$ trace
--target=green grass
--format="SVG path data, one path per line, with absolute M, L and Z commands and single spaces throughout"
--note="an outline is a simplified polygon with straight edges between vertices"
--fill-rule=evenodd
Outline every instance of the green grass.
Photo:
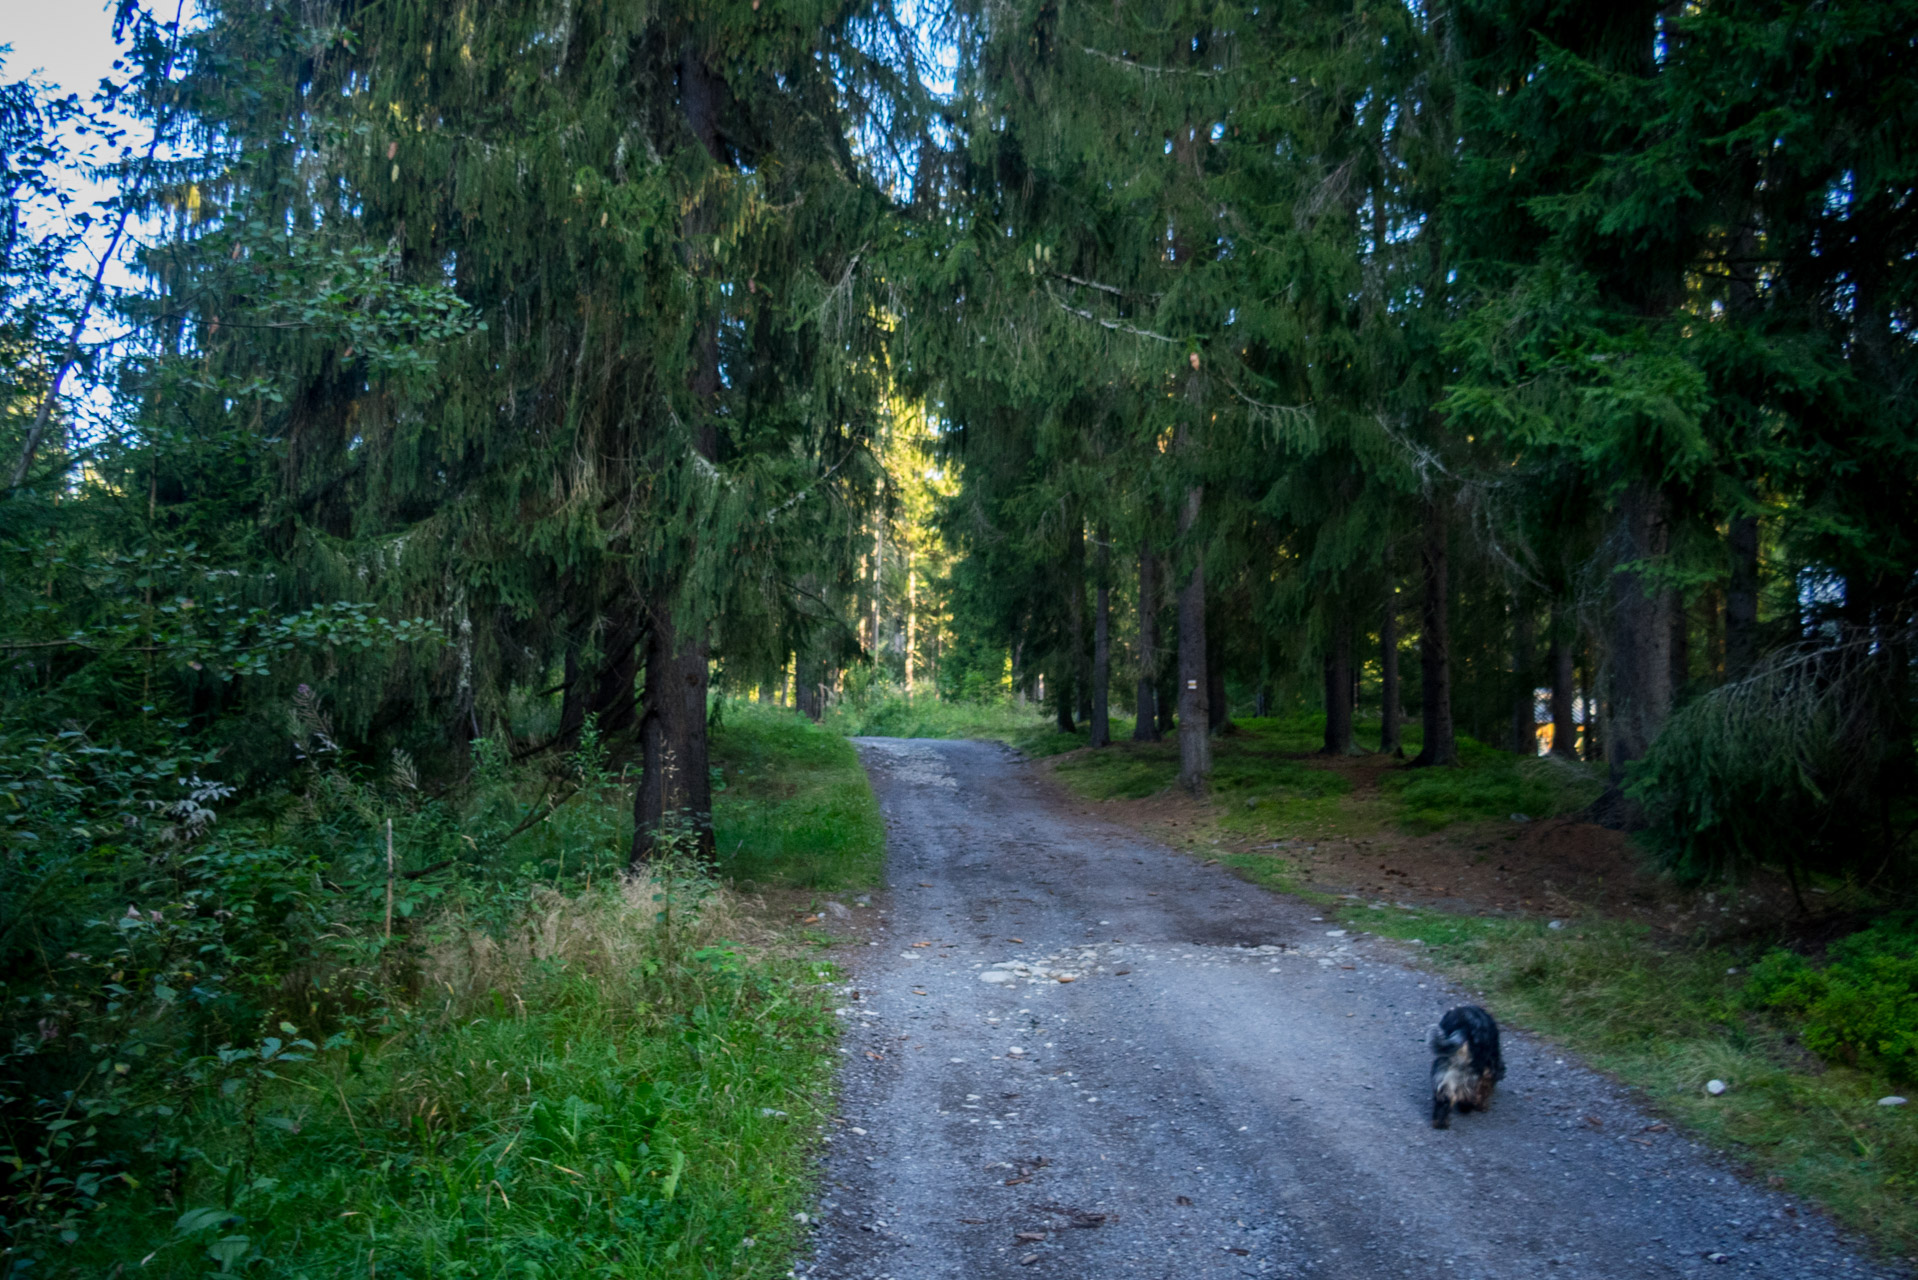
M 784 1275 L 796 1238 L 792 1216 L 810 1197 L 809 1154 L 829 1103 L 833 1033 L 819 966 L 740 959 L 695 923 L 668 944 L 642 896 L 604 885 L 588 893 L 547 899 L 549 946 L 469 949 L 482 934 L 447 941 L 428 961 L 441 983 L 358 1047 L 340 1046 L 278 1069 L 276 1080 L 241 1072 L 236 1091 L 202 1101 L 178 1157 L 178 1176 L 109 1203 L 95 1235 L 51 1271 L 104 1276 L 119 1261 L 146 1275 L 665 1277 Z
M 370 968 L 300 976 L 310 987 L 265 1024 L 218 1056 L 183 1064 L 173 1078 L 194 1083 L 140 1105 L 157 1108 L 142 1171 L 75 1224 L 70 1241 L 40 1233 L 32 1274 L 55 1276 L 511 1277 L 680 1279 L 785 1276 L 802 1241 L 796 1215 L 814 1199 L 818 1135 L 830 1112 L 837 1032 L 830 1010 L 832 970 L 797 940 L 751 948 L 728 940 L 764 934 L 725 884 L 671 863 L 637 884 L 608 876 L 605 852 L 566 859 L 564 845 L 589 839 L 613 848 L 626 838 L 629 789 L 611 785 L 576 797 L 509 845 L 516 872 L 458 884 L 401 924 L 390 947 L 369 939 Z M 880 866 L 884 829 L 852 747 L 841 737 L 788 715 L 730 710 L 712 756 L 727 783 L 714 802 L 729 875 L 800 887 L 871 884 Z M 496 783 L 518 797 L 540 787 L 516 774 Z M 470 810 L 483 816 L 506 803 L 481 795 Z
M 1454 769 L 1389 768 L 1381 777 L 1377 793 L 1356 795 L 1351 780 L 1314 755 L 1322 742 L 1322 715 L 1237 720 L 1231 733 L 1214 739 L 1212 787 L 1221 832 L 1250 839 L 1278 838 L 1310 831 L 1316 834 L 1368 834 L 1390 827 L 1416 834 L 1439 830 L 1458 822 L 1508 818 L 1514 811 L 1541 818 L 1576 809 L 1596 796 L 1602 784 L 1586 766 L 1551 760 L 1522 760 L 1464 738 L 1460 741 L 1461 766 Z M 1091 799 L 1142 798 L 1172 788 L 1178 773 L 1178 744 L 1170 739 L 1156 743 L 1118 742 L 1106 750 L 1085 753 L 1058 764 L 1060 778 Z M 1056 754 L 1085 744 L 1058 734 L 1026 749 L 1032 755 Z M 1415 728 L 1407 751 L 1418 749 Z
M 826 728 L 847 736 L 874 736 L 912 738 L 980 738 L 1013 741 L 1048 730 L 1052 721 L 1040 708 L 1003 698 L 981 701 L 946 701 L 930 693 L 908 698 L 898 690 L 875 691 L 862 700 L 842 702 L 829 710 L 823 722 Z
M 1507 819 L 1516 812 L 1534 818 L 1554 816 L 1581 808 L 1597 798 L 1605 785 L 1595 770 L 1584 764 L 1545 757 L 1524 759 L 1462 739 L 1460 768 L 1407 770 L 1386 774 L 1379 786 L 1396 808 L 1395 818 L 1405 830 L 1417 833 L 1439 831 L 1457 822 Z
M 786 710 L 737 704 L 727 707 L 723 727 L 712 736 L 712 759 L 725 785 L 714 797 L 715 836 L 722 874 L 741 881 L 821 889 L 859 888 L 877 884 L 883 866 L 885 829 L 854 747 L 841 735 Z
M 1903 1091 L 1884 1073 L 1818 1062 L 1797 1043 L 1788 1024 L 1753 1013 L 1745 991 L 1754 952 L 1707 946 L 1659 944 L 1640 925 L 1573 920 L 1554 930 L 1544 921 L 1370 909 L 1346 904 L 1338 909 L 1342 922 L 1389 937 L 1420 940 L 1435 967 L 1479 991 L 1496 1016 L 1541 1033 L 1576 1052 L 1598 1068 L 1640 1089 L 1659 1110 L 1871 1236 L 1893 1253 L 1918 1253 L 1918 1119 L 1909 1108 L 1879 1107 L 1876 1099 Z M 1703 1088 L 1711 1078 L 1726 1080 L 1730 1090 L 1714 1099 Z

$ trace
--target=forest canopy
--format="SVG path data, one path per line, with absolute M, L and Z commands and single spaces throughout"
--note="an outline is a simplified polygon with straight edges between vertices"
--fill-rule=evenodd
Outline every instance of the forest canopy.
M 717 860 L 709 732 L 749 697 L 811 716 L 877 696 L 1036 701 L 1092 748 L 1177 734 L 1182 786 L 1206 789 L 1213 742 L 1237 716 L 1322 712 L 1325 753 L 1412 753 L 1407 767 L 1451 768 L 1465 739 L 1603 772 L 1593 819 L 1635 830 L 1657 865 L 1687 877 L 1845 875 L 1908 893 L 1917 820 L 1912 673 L 1917 582 L 1918 7 L 1889 0 L 1171 2 L 762 0 L 666 5 L 615 0 L 205 0 L 189 8 L 116 0 L 117 71 L 91 99 L 0 69 L 5 218 L 0 257 L 0 936 L 7 972 L 46 976 L 8 1008 L 10 1107 L 45 1124 L 69 1068 L 32 1054 L 89 928 L 170 885 L 197 926 L 257 958 L 281 925 L 241 942 L 232 894 L 269 919 L 279 880 L 210 859 L 222 813 L 265 832 L 329 794 L 368 842 L 392 805 L 451 804 L 506 768 L 622 764 L 633 816 L 620 861 Z M 405 874 L 478 868 L 487 854 L 446 837 Z

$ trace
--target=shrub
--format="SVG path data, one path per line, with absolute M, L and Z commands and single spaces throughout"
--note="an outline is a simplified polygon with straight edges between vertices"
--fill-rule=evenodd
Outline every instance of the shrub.
M 1660 866 L 1692 881 L 1743 875 L 1763 865 L 1782 866 L 1795 881 L 1802 871 L 1842 873 L 1881 867 L 1907 854 L 1912 829 L 1909 718 L 1900 660 L 1906 646 L 1870 634 L 1826 645 L 1780 651 L 1751 675 L 1700 695 L 1671 717 L 1634 775 L 1628 791 L 1646 810 L 1645 842 Z
M 1918 915 L 1886 919 L 1831 946 L 1825 965 L 1815 966 L 1798 954 L 1775 948 L 1754 966 L 1744 997 L 1751 1006 L 1792 1020 L 1804 1045 L 1826 1059 L 1853 1065 L 1875 1066 L 1902 1080 L 1918 1079 Z

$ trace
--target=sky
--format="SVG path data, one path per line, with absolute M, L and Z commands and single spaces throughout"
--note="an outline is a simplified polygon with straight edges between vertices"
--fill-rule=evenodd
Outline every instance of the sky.
M 13 45 L 13 53 L 7 56 L 6 70 L 9 80 L 29 70 L 43 71 L 43 78 L 83 97 L 90 93 L 100 78 L 110 73 L 114 52 L 109 5 L 91 0 L 0 0 L 0 43 Z

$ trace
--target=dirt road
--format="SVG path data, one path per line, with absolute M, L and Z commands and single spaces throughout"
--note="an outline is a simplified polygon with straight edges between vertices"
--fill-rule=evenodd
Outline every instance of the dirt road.
M 1304 907 L 1077 813 L 1046 793 L 1009 751 L 988 743 L 866 739 L 859 744 L 890 828 L 891 913 L 855 971 L 841 1016 L 848 1022 L 841 1119 L 832 1139 L 815 1253 L 795 1274 L 840 1280 L 1004 1277 L 1493 1277 L 1892 1276 L 1788 1197 L 1740 1182 L 1721 1162 L 1636 1108 L 1618 1088 L 1538 1041 L 1507 1033 L 1508 1076 L 1492 1111 L 1429 1129 L 1424 1032 L 1462 993 L 1407 965 L 1403 949 L 1339 932 Z

